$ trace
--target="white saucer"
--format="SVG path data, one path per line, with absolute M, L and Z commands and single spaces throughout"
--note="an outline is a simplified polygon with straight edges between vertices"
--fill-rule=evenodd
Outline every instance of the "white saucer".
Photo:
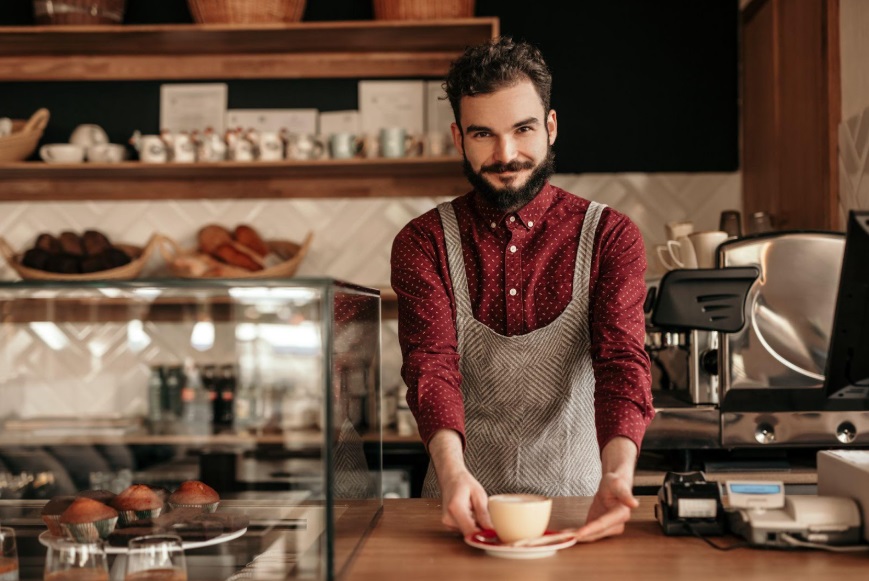
M 202 541 L 182 541 L 182 546 L 184 550 L 194 549 L 218 544 L 230 541 L 240 537 L 247 532 L 247 527 L 227 533 Z M 61 537 L 56 537 L 47 530 L 39 534 L 38 540 L 42 545 L 47 547 L 51 546 L 52 541 Z M 105 544 L 105 552 L 108 554 L 122 554 L 127 552 L 127 547 L 112 546 Z
M 486 530 L 470 534 L 464 537 L 465 544 L 484 550 L 489 556 L 512 559 L 534 559 L 552 556 L 559 550 L 573 546 L 578 541 L 574 538 L 561 542 L 543 546 L 531 547 L 515 547 L 506 545 L 501 542 L 494 531 Z M 558 534 L 560 531 L 546 531 L 543 536 Z

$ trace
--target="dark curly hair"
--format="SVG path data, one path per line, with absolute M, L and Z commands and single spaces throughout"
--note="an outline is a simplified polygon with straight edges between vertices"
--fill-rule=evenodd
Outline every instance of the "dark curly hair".
M 539 49 L 524 41 L 514 41 L 510 36 L 501 36 L 469 48 L 457 59 L 452 63 L 443 86 L 454 113 L 456 123 L 461 127 L 460 114 L 461 97 L 492 93 L 500 89 L 514 85 L 526 79 L 533 83 L 543 105 L 545 112 L 549 112 L 552 81 L 551 73 Z

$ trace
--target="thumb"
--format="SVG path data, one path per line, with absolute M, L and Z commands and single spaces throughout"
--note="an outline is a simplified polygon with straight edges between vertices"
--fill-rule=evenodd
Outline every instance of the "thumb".
M 639 505 L 639 501 L 633 496 L 631 486 L 623 480 L 619 480 L 613 488 L 612 493 L 617 500 L 623 504 L 631 508 L 637 508 Z
M 488 498 L 485 492 L 481 490 L 482 491 L 475 491 L 471 497 L 475 518 L 479 526 L 486 529 L 494 529 L 488 509 Z

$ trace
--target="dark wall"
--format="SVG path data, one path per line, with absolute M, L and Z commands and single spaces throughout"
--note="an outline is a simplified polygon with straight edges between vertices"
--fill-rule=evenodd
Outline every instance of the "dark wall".
M 502 33 L 533 42 L 541 48 L 554 73 L 552 104 L 559 116 L 559 135 L 556 147 L 558 173 L 604 172 L 686 172 L 731 171 L 738 168 L 737 40 L 738 36 L 738 0 L 610 0 L 606 2 L 572 2 L 568 16 L 564 1 L 477 0 L 477 16 L 499 16 Z M 53 114 L 44 141 L 66 141 L 74 126 L 89 121 L 104 126 L 114 142 L 125 142 L 136 128 L 144 132 L 157 131 L 160 82 L 90 83 L 0 83 L 0 116 L 27 117 L 40 105 L 48 108 Z M 229 108 L 311 107 L 325 111 L 357 108 L 356 79 L 292 80 L 229 81 Z M 185 0 L 128 0 L 126 23 L 192 22 Z M 304 21 L 373 19 L 371 4 L 366 0 L 307 0 Z M 0 25 L 32 23 L 31 0 L 4 0 L 0 9 Z

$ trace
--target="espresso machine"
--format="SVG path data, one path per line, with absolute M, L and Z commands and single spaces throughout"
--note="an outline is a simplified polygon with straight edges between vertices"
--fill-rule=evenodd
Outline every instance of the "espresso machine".
M 814 447 L 869 444 L 869 389 L 843 390 L 833 398 L 825 379 L 845 249 L 845 234 L 838 232 L 793 231 L 768 233 L 727 240 L 718 247 L 715 268 L 670 271 L 655 285 L 650 285 L 646 303 L 647 327 L 646 347 L 653 367 L 653 399 L 657 414 L 647 431 L 642 447 L 649 450 Z M 852 227 L 869 231 L 869 213 L 862 213 L 863 222 Z M 835 321 L 848 319 L 842 314 Z

